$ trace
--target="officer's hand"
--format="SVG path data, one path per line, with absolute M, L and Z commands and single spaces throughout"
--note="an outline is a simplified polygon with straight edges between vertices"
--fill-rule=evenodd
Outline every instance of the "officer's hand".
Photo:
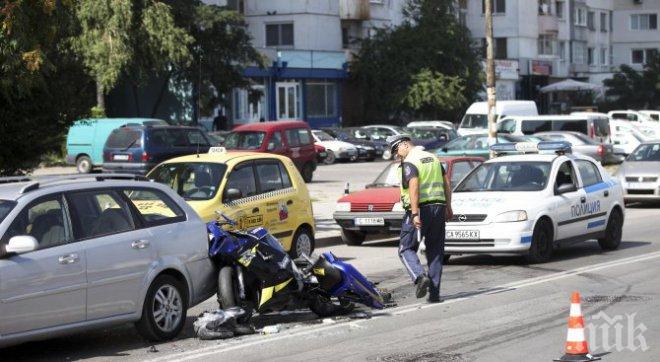
M 418 215 L 417 215 L 413 217 L 413 222 L 414 226 L 418 229 L 420 229 L 422 225 L 421 222 L 420 216 Z
M 445 210 L 445 219 L 446 221 L 450 221 L 453 217 L 453 211 L 450 205 L 447 205 L 446 209 Z

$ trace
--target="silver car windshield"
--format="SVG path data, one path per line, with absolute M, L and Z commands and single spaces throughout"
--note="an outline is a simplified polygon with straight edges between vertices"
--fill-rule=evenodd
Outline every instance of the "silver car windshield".
M 400 163 L 396 162 L 397 163 L 392 163 L 385 168 L 375 180 L 372 185 L 379 187 L 399 187 L 400 181 L 399 174 L 396 172 L 401 172 L 399 168 Z
M 162 164 L 150 172 L 147 177 L 157 182 L 167 185 L 173 189 L 186 200 L 209 200 L 215 197 L 218 191 L 219 185 L 224 175 L 227 168 L 226 164 L 195 162 L 189 163 L 172 163 Z
M 9 213 L 14 207 L 16 204 L 15 202 L 6 200 L 0 200 L 0 222 L 2 222 Z
M 629 156 L 628 161 L 645 161 L 654 162 L 660 161 L 660 143 L 654 144 L 642 144 Z
M 551 167 L 551 162 L 495 162 L 493 163 L 485 163 L 479 166 L 466 177 L 456 188 L 453 192 L 505 191 L 539 191 L 544 189 L 548 183 L 548 178 Z

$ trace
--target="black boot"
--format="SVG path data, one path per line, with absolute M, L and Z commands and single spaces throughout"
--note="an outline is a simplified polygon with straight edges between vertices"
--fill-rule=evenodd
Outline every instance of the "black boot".
M 423 298 L 427 294 L 431 281 L 425 274 L 418 276 L 415 282 L 416 287 L 417 285 L 416 292 L 416 297 L 419 298 Z

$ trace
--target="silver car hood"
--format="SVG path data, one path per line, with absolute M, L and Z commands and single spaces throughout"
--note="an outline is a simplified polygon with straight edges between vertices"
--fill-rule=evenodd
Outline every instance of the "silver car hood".
M 619 173 L 623 172 L 624 175 L 637 176 L 660 176 L 660 162 L 656 161 L 625 161 L 621 166 L 621 170 Z

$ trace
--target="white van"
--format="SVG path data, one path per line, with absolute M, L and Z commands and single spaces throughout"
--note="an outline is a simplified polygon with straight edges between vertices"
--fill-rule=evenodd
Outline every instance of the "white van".
M 513 116 L 507 117 L 499 121 L 497 125 L 497 132 L 515 135 L 531 135 L 539 132 L 558 131 L 571 131 L 583 133 L 596 141 L 601 142 L 610 143 L 611 139 L 610 134 L 609 118 L 605 115 L 600 115 L 592 113 L 585 113 L 580 115 L 554 115 L 532 116 Z
M 457 132 L 460 136 L 474 134 L 483 133 L 488 131 L 488 106 L 487 102 L 474 102 L 467 110 L 461 122 Z M 538 115 L 538 110 L 534 101 L 497 101 L 495 111 L 496 121 L 508 116 L 534 116 Z
M 640 111 L 630 110 L 617 110 L 608 112 L 608 116 L 614 120 L 621 120 L 630 122 L 635 124 L 641 132 L 653 139 L 660 138 L 660 122 L 655 121 L 648 115 Z
M 637 124 L 632 122 L 621 120 L 611 120 L 610 123 L 612 142 L 616 149 L 618 149 L 626 155 L 632 153 L 641 143 L 650 141 L 653 139 L 642 132 Z
M 639 112 L 648 116 L 654 121 L 660 121 L 660 111 L 658 110 L 640 110 Z

